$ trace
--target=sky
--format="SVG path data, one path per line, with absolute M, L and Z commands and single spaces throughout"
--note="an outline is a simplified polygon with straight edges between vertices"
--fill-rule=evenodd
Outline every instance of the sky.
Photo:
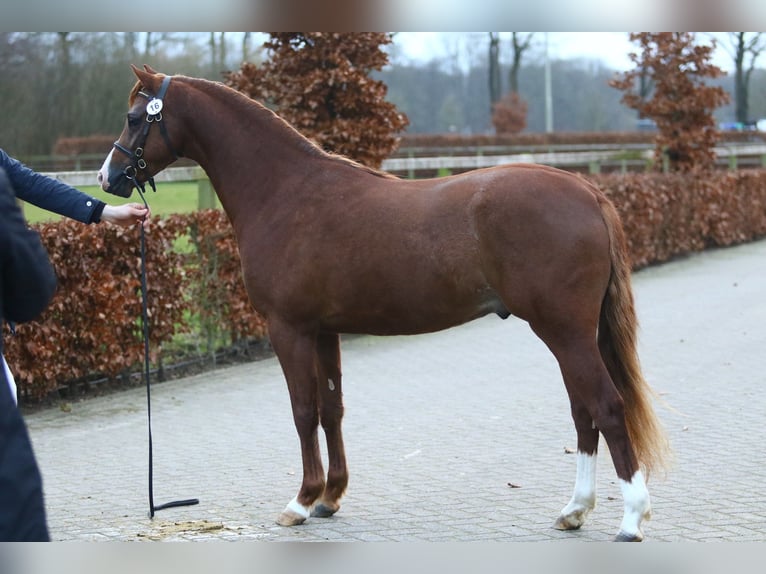
M 215 30 L 219 31 L 268 30 L 282 31 L 301 30 L 347 31 L 376 30 L 480 30 L 503 28 L 594 31 L 625 30 L 690 30 L 766 29 L 766 2 L 759 0 L 573 0 L 435 0 L 316 0 L 309 2 L 298 0 L 220 0 L 198 3 L 190 11 L 187 0 L 131 0 L 128 11 L 114 9 L 118 3 L 113 0 L 68 0 L 64 3 L 45 0 L 0 0 L 0 30 L 53 31 L 57 30 L 100 31 L 124 31 L 129 22 L 145 31 L 162 32 Z
M 567 60 L 581 58 L 600 60 L 608 67 L 618 71 L 625 71 L 634 67 L 628 56 L 628 53 L 637 51 L 638 47 L 628 39 L 628 32 L 548 32 L 548 55 L 553 59 Z M 449 54 L 449 44 L 454 42 L 458 33 L 430 32 L 400 32 L 395 35 L 395 43 L 401 46 L 402 55 L 409 59 L 422 62 Z M 731 58 L 721 46 L 720 32 L 718 46 L 714 55 L 713 63 L 726 71 L 730 71 L 733 66 Z M 545 32 L 539 32 L 536 39 L 537 43 L 536 53 L 543 57 Z M 501 33 L 502 41 L 509 41 L 510 33 Z M 707 41 L 708 33 L 700 33 L 700 37 Z M 481 49 L 486 50 L 486 44 L 483 43 Z M 487 41 L 479 35 L 482 42 Z

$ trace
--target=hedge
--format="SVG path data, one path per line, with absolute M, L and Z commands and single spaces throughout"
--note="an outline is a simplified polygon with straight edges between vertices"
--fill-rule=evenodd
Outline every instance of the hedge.
M 52 303 L 37 321 L 16 326 L 16 335 L 10 335 L 8 325 L 3 326 L 6 357 L 14 372 L 22 399 L 41 399 L 63 387 L 98 378 L 118 378 L 132 371 L 140 372 L 143 359 L 142 302 L 140 286 L 140 227 L 126 229 L 109 225 L 85 225 L 69 220 L 33 225 L 39 232 L 56 271 L 59 284 Z M 203 341 L 203 353 L 210 352 L 212 344 L 230 345 L 249 337 L 264 338 L 266 322 L 249 306 L 242 281 L 235 239 L 226 215 L 221 211 L 207 210 L 194 213 L 153 219 L 145 226 L 151 360 L 156 364 L 169 354 L 168 345 L 192 332 Z
M 729 246 L 754 240 L 766 236 L 766 170 L 741 170 L 708 172 L 696 175 L 647 173 L 618 175 L 591 175 L 587 178 L 597 184 L 615 204 L 621 216 L 627 239 L 634 270 L 679 256 L 713 247 Z
M 15 372 L 23 399 L 40 399 L 68 385 L 101 377 L 114 378 L 141 371 L 142 361 L 139 228 L 125 229 L 107 225 L 85 226 L 70 220 L 36 225 L 49 252 L 59 279 L 59 291 L 40 320 L 17 327 L 17 334 L 10 337 L 4 325 L 6 357 Z M 225 213 L 210 209 L 196 213 L 153 218 L 146 228 L 152 362 L 171 361 L 181 340 L 197 341 L 198 354 L 214 352 L 217 347 L 244 341 L 261 341 L 266 337 L 265 322 L 249 305 L 242 282 L 236 242 Z M 669 174 L 606 174 L 587 176 L 613 200 L 623 220 L 634 269 L 711 247 L 733 245 L 766 236 L 766 169 L 731 172 L 713 172 L 697 177 Z

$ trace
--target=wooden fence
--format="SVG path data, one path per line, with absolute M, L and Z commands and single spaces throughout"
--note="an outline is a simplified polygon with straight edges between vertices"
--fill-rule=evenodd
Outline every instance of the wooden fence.
M 599 173 L 604 169 L 623 172 L 647 170 L 653 159 L 653 146 L 610 146 L 605 149 L 578 151 L 565 151 L 559 146 L 555 151 L 531 151 L 520 153 L 491 153 L 502 150 L 480 148 L 471 154 L 465 154 L 469 150 L 459 149 L 457 155 L 417 156 L 414 152 L 405 157 L 394 157 L 384 160 L 382 169 L 401 176 L 411 178 L 447 174 L 512 163 L 536 163 L 591 173 Z M 766 167 L 766 144 L 737 144 L 717 147 L 718 166 L 735 170 L 742 167 Z M 197 165 L 167 168 L 155 176 L 156 182 L 198 182 L 200 208 L 215 206 L 214 192 L 204 171 Z M 46 174 L 76 187 L 95 185 L 97 181 L 97 170 L 85 171 L 70 171 L 46 172 Z

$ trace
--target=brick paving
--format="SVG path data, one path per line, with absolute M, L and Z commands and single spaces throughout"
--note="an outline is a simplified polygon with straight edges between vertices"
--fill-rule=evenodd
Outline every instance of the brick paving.
M 311 519 L 300 527 L 282 528 L 273 521 L 300 484 L 300 454 L 285 384 L 275 358 L 231 367 L 152 386 L 155 504 L 198 496 L 200 505 L 158 511 L 153 520 L 148 518 L 145 390 L 136 389 L 74 403 L 69 413 L 55 408 L 26 416 L 43 475 L 51 536 L 56 541 L 144 540 L 405 541 L 606 541 L 616 533 L 623 512 L 620 493 L 603 439 L 598 476 L 598 504 L 585 527 L 575 532 L 560 532 L 550 527 L 571 494 L 576 458 L 564 450 L 577 444 L 566 397 L 554 358 L 521 320 L 491 317 L 443 332 L 412 337 L 357 337 L 343 342 L 345 436 L 351 479 L 341 510 L 331 519 Z M 678 460 L 666 478 L 649 480 L 655 517 L 643 526 L 647 541 L 766 541 L 766 457 L 764 453 L 766 324 L 766 240 L 747 245 L 704 253 L 636 273 L 634 283 L 641 328 L 641 355 L 646 376 L 674 410 L 659 407 Z

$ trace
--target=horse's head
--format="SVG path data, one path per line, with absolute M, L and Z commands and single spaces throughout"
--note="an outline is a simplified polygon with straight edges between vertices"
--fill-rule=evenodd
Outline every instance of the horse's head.
M 171 77 L 158 73 L 148 66 L 144 66 L 144 70 L 131 66 L 138 80 L 129 96 L 129 109 L 123 130 L 100 170 L 98 174 L 98 181 L 104 191 L 123 197 L 129 197 L 136 186 L 143 190 L 146 181 L 153 187 L 153 176 L 177 159 L 180 155 L 176 150 L 164 116 L 166 109 L 165 100 Z

